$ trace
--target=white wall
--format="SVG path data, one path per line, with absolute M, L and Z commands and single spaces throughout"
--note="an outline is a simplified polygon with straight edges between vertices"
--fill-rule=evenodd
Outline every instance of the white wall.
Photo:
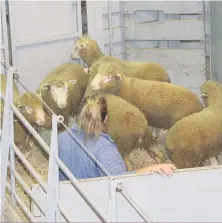
M 45 76 L 49 72 L 54 68 L 59 65 L 66 62 L 73 62 L 71 59 L 71 48 L 75 37 L 82 35 L 81 10 L 80 1 L 10 1 L 9 3 L 11 32 L 13 65 L 19 67 L 21 77 L 23 78 L 26 85 L 30 91 L 35 91 L 41 81 Z M 20 92 L 24 92 L 23 88 L 19 88 Z

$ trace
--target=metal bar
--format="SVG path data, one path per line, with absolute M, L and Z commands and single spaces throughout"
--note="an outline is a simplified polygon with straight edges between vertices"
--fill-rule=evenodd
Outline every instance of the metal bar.
M 79 32 L 74 32 L 58 35 L 46 37 L 36 39 L 21 41 L 16 41 L 15 43 L 15 47 L 19 47 L 31 45 L 50 42 L 61 40 L 67 39 L 71 39 L 76 37 L 81 36 L 81 32 L 77 31 Z
M 11 180 L 10 179 L 12 194 L 11 192 L 11 196 L 12 204 L 15 205 L 16 203 L 14 196 L 16 186 L 15 185 L 15 178 L 13 174 L 12 173 L 13 170 L 15 170 L 15 157 L 13 148 L 14 138 L 14 120 L 13 113 L 12 109 L 9 110 L 10 122 L 10 126 L 9 130 L 10 134 L 9 133 L 10 141 L 9 145 L 10 155 L 10 172 L 11 172 L 10 176 Z M 9 103 L 12 104 L 13 104 L 13 77 L 12 75 L 12 79 L 9 92 L 10 96 L 10 100 Z
M 112 17 L 112 2 L 111 4 L 110 0 L 108 0 L 108 8 L 109 24 L 109 34 L 110 50 L 110 56 L 113 56 L 113 32 Z
M 77 29 L 80 37 L 81 35 L 82 37 L 82 20 L 81 5 L 81 0 L 76 0 L 72 2 L 76 3 L 76 10 L 77 14 L 76 12 L 77 16 L 76 14 L 77 26 L 78 28 Z
M 123 195 L 123 196 L 128 202 L 135 210 L 143 219 L 144 221 L 148 223 L 149 222 L 153 222 L 153 220 L 152 220 L 147 216 L 146 215 L 142 210 L 143 209 L 140 209 L 136 203 L 127 195 L 122 191 L 119 192 Z
M 16 50 L 16 44 L 15 46 L 16 38 L 15 25 L 15 23 L 14 16 L 12 12 L 14 11 L 10 9 L 14 8 L 13 7 L 13 3 L 14 5 L 13 1 L 10 1 L 8 0 L 8 4 L 9 18 L 9 25 L 10 33 L 11 49 L 11 59 L 10 63 L 15 66 L 17 65 Z
M 116 182 L 111 180 L 109 182 L 109 193 L 108 210 L 108 221 L 111 222 L 117 222 L 117 214 L 116 197 Z
M 46 198 L 46 212 L 45 219 L 43 219 L 47 222 L 60 222 L 61 220 L 60 212 L 58 208 L 57 202 L 59 199 L 58 195 L 59 189 L 59 174 L 58 167 L 55 160 L 58 156 L 58 143 L 57 139 L 58 135 L 57 124 L 57 116 L 53 114 L 52 119 L 52 128 L 51 141 L 49 157 L 49 163 L 48 178 L 47 193 L 48 191 Z
M 34 218 L 31 213 L 27 208 L 20 198 L 17 194 L 14 194 L 15 199 L 19 205 L 22 209 L 23 211 L 29 219 L 31 222 L 37 222 Z M 11 189 L 9 184 L 7 183 L 6 185 L 8 190 L 9 190 L 10 194 L 11 193 Z
M 56 222 L 61 222 L 61 215 L 60 210 L 58 204 L 59 199 L 60 201 L 60 191 L 59 174 L 59 167 L 57 163 L 55 161 L 56 157 L 58 160 L 58 128 L 57 123 L 59 118 L 57 115 L 53 115 L 52 118 L 52 134 L 51 138 L 52 140 L 51 145 L 51 149 L 53 152 L 53 164 L 54 168 L 55 184 L 55 193 L 56 209 Z
M 29 196 L 39 209 L 42 214 L 45 215 L 45 212 L 38 203 L 38 202 L 34 196 L 33 197 L 32 192 L 27 185 L 23 180 L 16 170 L 15 171 L 13 168 L 12 173 L 15 177 L 18 182 L 22 187 L 24 190 Z M 9 161 L 8 164 L 9 167 L 11 165 Z M 13 193 L 12 191 L 11 194 Z M 15 195 L 15 192 L 14 193 Z
M 71 222 L 70 223 L 74 221 L 68 216 L 68 215 L 64 208 L 62 208 L 60 203 L 58 200 L 58 206 L 60 210 L 61 213 L 67 222 Z
M 65 173 L 72 183 L 73 185 L 80 195 L 86 202 L 89 206 L 102 221 L 106 222 L 107 217 L 105 213 L 99 208 L 97 208 L 97 206 L 95 203 L 86 192 L 82 187 L 78 180 L 77 180 L 62 161 L 58 158 L 56 158 L 56 161 L 59 166 L 64 173 Z M 13 105 L 11 105 L 12 108 L 15 114 L 29 131 L 33 136 L 39 143 L 48 154 L 50 150 L 48 146 L 41 137 L 36 131 L 30 124 L 22 115 L 17 108 Z
M 47 189 L 45 184 L 38 173 L 37 172 L 29 162 L 20 151 L 15 144 L 13 144 L 13 148 L 15 153 L 20 160 L 33 176 L 37 182 L 38 182 L 45 193 L 47 193 Z M 60 210 L 62 215 L 67 221 L 72 222 L 72 220 L 70 220 L 70 218 L 61 206 L 59 205 Z
M 24 156 L 20 151 L 15 144 L 13 144 L 13 148 L 15 153 L 17 156 L 21 161 L 24 165 L 29 171 L 40 185 L 45 193 L 47 192 L 47 190 L 46 186 L 44 182 L 41 178 L 40 176 L 30 163 Z
M 9 156 L 10 136 L 10 90 L 12 91 L 13 72 L 13 68 L 10 67 L 8 71 L 8 76 L 6 84 L 6 90 L 4 112 L 3 117 L 2 132 L 0 144 L 0 150 L 1 169 L 2 167 L 1 174 L 1 179 L 0 183 L 1 193 L 0 210 L 0 214 L 2 215 L 4 211 L 5 189 L 6 185 L 7 171 L 8 160 Z
M 99 167 L 106 175 L 108 179 L 113 179 L 113 177 L 111 175 L 102 165 L 93 155 L 78 139 L 64 123 L 62 123 L 63 125 L 75 141 L 86 153 Z
M 9 61 L 9 56 L 8 41 L 7 23 L 6 18 L 6 6 L 5 8 L 6 1 L 2 2 L 4 1 L 1 1 L 1 13 L 2 17 L 1 15 L 2 21 L 2 27 L 4 42 L 3 41 L 4 46 L 5 47 L 1 49 L 4 49 L 5 58 L 4 58 L 8 63 Z

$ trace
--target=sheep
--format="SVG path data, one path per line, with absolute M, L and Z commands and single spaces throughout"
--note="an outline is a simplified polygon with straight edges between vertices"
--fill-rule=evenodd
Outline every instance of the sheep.
M 148 123 L 142 112 L 136 107 L 117 96 L 110 94 L 96 94 L 92 96 L 85 99 L 84 106 L 89 106 L 93 104 L 91 100 L 97 100 L 101 97 L 106 99 L 108 114 L 108 118 L 107 122 L 104 127 L 103 132 L 111 136 L 116 144 L 118 149 L 126 164 L 129 169 L 129 160 L 126 159 L 132 151 L 136 148 L 141 147 L 147 150 L 158 162 L 162 162 L 165 158 L 163 153 L 154 147 L 150 148 L 154 141 L 152 134 L 148 126 Z
M 66 63 L 59 66 L 52 71 L 43 79 L 38 88 L 36 92 L 43 100 L 52 110 L 56 115 L 62 115 L 64 118 L 64 124 L 67 125 L 68 121 L 70 115 L 77 113 L 79 105 L 82 99 L 89 79 L 89 75 L 84 72 L 83 67 L 77 64 Z M 48 112 L 47 108 L 44 109 Z
M 203 166 L 205 160 L 218 155 L 222 149 L 222 85 L 217 82 L 212 80 L 208 80 L 202 85 L 200 89 L 202 94 L 204 103 L 206 106 L 202 111 L 190 115 L 177 122 L 174 126 L 169 129 L 165 142 L 165 147 L 168 154 L 174 164 L 179 168 L 193 168 Z
M 154 80 L 164 82 L 171 82 L 170 78 L 166 70 L 160 65 L 156 63 L 152 62 L 129 61 L 125 60 L 121 60 L 115 57 L 111 56 L 105 56 L 100 49 L 96 41 L 91 38 L 88 36 L 84 36 L 80 38 L 77 38 L 73 45 L 72 50 L 71 56 L 73 60 L 82 59 L 87 65 L 90 68 L 97 62 L 99 61 L 104 62 L 108 61 L 113 62 L 120 65 L 124 71 L 125 74 L 129 76 L 136 77 L 141 79 L 150 80 Z
M 18 105 L 17 106 L 18 109 L 23 115 L 29 123 L 34 124 L 38 126 L 46 128 L 50 128 L 51 126 L 51 120 L 49 115 L 45 112 L 43 103 L 36 93 L 32 92 L 26 92 L 20 97 L 20 101 Z
M 17 87 L 14 81 L 13 83 L 13 102 L 14 104 L 30 124 L 34 127 L 34 125 L 40 126 L 44 126 L 46 124 L 45 121 L 45 114 L 40 100 L 34 93 L 28 92 L 24 93 L 21 97 L 20 95 Z M 28 138 L 29 133 L 28 131 L 19 119 L 14 114 L 14 141 L 16 145 L 20 148 L 26 145 L 28 142 L 29 136 Z M 6 85 L 6 77 L 5 75 L 1 75 L 1 92 L 4 96 L 5 95 Z M 4 101 L 5 100 L 1 99 L 1 123 L 4 111 Z M 1 124 L 1 129 L 2 127 L 2 122 Z
M 108 72 L 103 69 L 104 73 L 98 73 L 94 78 L 90 85 L 93 92 L 98 92 L 111 93 L 117 95 L 134 105 L 142 111 L 149 122 L 149 125 L 155 128 L 162 129 L 168 129 L 173 126 L 176 122 L 185 117 L 193 113 L 201 111 L 203 109 L 203 105 L 197 95 L 193 92 L 187 88 L 170 83 L 154 81 L 143 80 L 136 78 L 132 77 L 128 77 L 121 73 Z

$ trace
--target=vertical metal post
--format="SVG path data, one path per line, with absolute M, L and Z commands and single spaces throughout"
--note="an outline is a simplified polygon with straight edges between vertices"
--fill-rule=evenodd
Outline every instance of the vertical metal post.
M 15 197 L 14 197 L 16 185 L 15 187 L 15 178 L 14 174 L 15 166 L 15 156 L 13 147 L 14 141 L 14 115 L 13 111 L 10 106 L 9 114 L 10 118 L 10 130 L 9 128 L 10 134 L 10 145 L 9 143 L 10 149 L 10 176 L 11 192 L 12 190 L 11 196 L 11 200 L 13 205 L 17 204 L 16 203 Z M 10 84 L 11 84 L 10 89 L 10 105 L 13 104 L 13 80 L 12 78 Z M 16 69 L 14 68 L 13 74 L 16 73 L 18 73 L 18 69 Z M 11 77 L 13 78 L 13 76 Z
M 52 117 L 52 124 L 51 143 L 49 155 L 49 164 L 48 179 L 47 192 L 46 199 L 46 203 L 45 222 L 61 222 L 61 216 L 58 204 L 59 196 L 59 170 L 57 162 L 56 164 L 56 159 L 58 156 L 58 139 L 57 120 L 57 116 L 53 114 Z
M 116 182 L 114 180 L 110 179 L 109 182 L 109 193 L 108 210 L 108 222 L 117 222 L 117 217 L 116 200 Z
M 109 23 L 109 34 L 110 50 L 110 56 L 113 56 L 113 32 L 112 17 L 112 2 L 111 4 L 110 0 L 108 0 L 108 7 Z
M 1 170 L 1 182 L 0 180 L 1 195 L 0 210 L 1 215 L 3 214 L 4 210 L 5 191 L 6 185 L 7 171 L 8 161 L 9 149 L 11 143 L 12 145 L 11 139 L 12 139 L 10 134 L 12 133 L 10 122 L 11 124 L 11 119 L 13 119 L 13 115 L 11 118 L 10 105 L 11 107 L 11 100 L 10 102 L 12 91 L 13 93 L 12 87 L 13 89 L 13 70 L 15 70 L 11 67 L 9 67 L 6 85 L 5 102 L 2 127 L 2 132 L 0 144 L 0 150 Z

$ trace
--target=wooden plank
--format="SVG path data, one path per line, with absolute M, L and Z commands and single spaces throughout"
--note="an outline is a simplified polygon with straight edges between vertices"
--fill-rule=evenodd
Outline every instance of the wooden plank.
M 205 80 L 205 65 L 204 50 L 198 49 L 141 49 L 137 49 L 127 48 L 127 60 L 133 61 L 151 61 L 156 62 L 162 65 L 168 71 L 172 81 L 172 83 L 176 83 L 186 87 L 193 88 L 198 88 Z
M 145 23 L 136 23 L 132 21 L 126 20 L 125 21 L 125 28 L 126 26 L 125 35 L 129 41 L 129 39 L 140 40 L 200 40 L 204 38 L 204 26 L 203 21 L 199 20 L 172 20 L 159 22 Z
M 167 14 L 198 14 L 203 12 L 203 2 L 201 1 L 135 1 L 124 1 L 124 8 L 125 12 L 129 13 L 133 13 L 138 10 L 158 10 L 162 11 Z

